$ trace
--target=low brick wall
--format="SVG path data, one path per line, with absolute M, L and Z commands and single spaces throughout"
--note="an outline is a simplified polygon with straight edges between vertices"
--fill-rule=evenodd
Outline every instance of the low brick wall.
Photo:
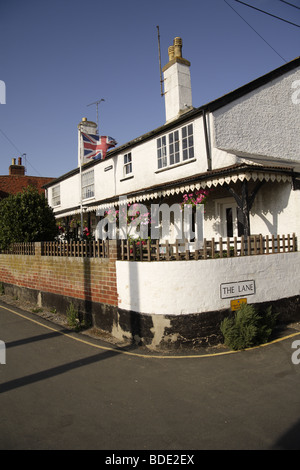
M 20 299 L 29 300 L 43 307 L 55 307 L 58 313 L 65 314 L 71 301 L 82 315 L 89 316 L 94 326 L 102 329 L 118 340 L 124 339 L 146 346 L 150 349 L 194 348 L 215 345 L 222 341 L 220 323 L 224 317 L 230 314 L 230 299 L 220 299 L 220 284 L 244 280 L 254 280 L 256 284 L 255 295 L 248 296 L 248 301 L 265 309 L 271 304 L 275 312 L 280 313 L 280 322 L 285 323 L 300 320 L 300 294 L 299 287 L 300 277 L 299 262 L 300 252 L 284 254 L 197 261 L 129 262 L 117 260 L 117 241 L 109 241 L 108 258 L 71 257 L 63 256 L 41 256 L 41 244 L 35 244 L 34 255 L 22 255 L 0 254 L 0 282 L 4 285 L 5 293 L 16 296 Z
M 38 292 L 52 294 L 82 300 L 86 302 L 94 302 L 106 304 L 112 306 L 118 306 L 118 300 L 116 278 L 116 269 L 117 247 L 115 243 L 111 242 L 109 246 L 109 258 L 88 258 L 41 256 L 41 244 L 35 243 L 35 255 L 16 255 L 0 254 L 0 281 L 5 284 L 12 285 L 22 288 L 31 289 Z

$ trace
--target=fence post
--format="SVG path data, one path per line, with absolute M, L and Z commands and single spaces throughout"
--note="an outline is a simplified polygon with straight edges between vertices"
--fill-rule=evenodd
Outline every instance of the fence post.
M 108 258 L 111 260 L 117 260 L 119 251 L 118 240 L 108 240 Z
M 297 250 L 297 241 L 295 233 L 293 233 L 293 251 L 296 252 Z
M 34 245 L 34 255 L 37 256 L 42 256 L 42 242 L 35 242 Z

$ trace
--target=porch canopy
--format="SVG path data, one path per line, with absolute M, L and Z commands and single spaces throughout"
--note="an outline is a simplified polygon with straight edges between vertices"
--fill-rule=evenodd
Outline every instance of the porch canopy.
M 131 194 L 119 196 L 122 198 L 121 204 L 125 204 L 139 202 L 143 202 L 149 200 L 187 192 L 202 189 L 228 185 L 232 182 L 243 181 L 265 182 L 269 181 L 276 182 L 292 182 L 296 175 L 290 168 L 270 167 L 245 164 L 243 163 L 217 169 L 198 174 L 186 179 L 181 179 L 147 188 Z M 119 199 L 115 200 L 107 201 L 97 205 L 94 204 L 90 210 L 105 208 L 119 205 Z
M 253 204 L 256 194 L 265 182 L 286 182 L 293 183 L 298 175 L 291 168 L 268 166 L 263 166 L 256 164 L 239 163 L 230 166 L 212 170 L 196 175 L 187 179 L 182 179 L 146 188 L 134 193 L 119 196 L 118 200 L 103 201 L 102 203 L 85 208 L 88 210 L 93 210 L 106 209 L 112 207 L 135 203 L 141 203 L 182 193 L 191 192 L 195 190 L 217 187 L 219 185 L 225 188 L 235 199 L 240 210 L 239 213 L 241 218 L 240 222 L 244 229 L 244 236 L 250 235 L 249 213 Z M 240 194 L 236 190 L 230 183 L 237 183 L 239 180 L 242 184 Z M 250 195 L 248 191 L 248 181 L 256 183 Z

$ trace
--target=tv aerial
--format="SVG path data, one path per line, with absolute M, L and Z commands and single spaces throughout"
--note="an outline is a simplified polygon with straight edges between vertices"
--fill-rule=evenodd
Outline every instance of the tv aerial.
M 86 106 L 96 105 L 97 119 L 97 133 L 99 130 L 99 123 L 98 112 L 98 108 L 99 104 L 103 101 L 106 101 L 103 99 L 101 99 L 96 101 L 92 103 L 91 103 L 88 105 Z

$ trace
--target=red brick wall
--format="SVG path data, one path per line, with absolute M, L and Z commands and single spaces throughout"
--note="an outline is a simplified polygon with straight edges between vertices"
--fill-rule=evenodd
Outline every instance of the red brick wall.
M 35 256 L 0 254 L 0 282 L 37 290 L 95 302 L 98 302 L 114 306 L 118 306 L 118 300 L 116 278 L 116 266 L 117 248 L 114 241 L 110 241 L 109 252 L 109 258 L 86 258 L 64 257 L 55 257 L 41 256 L 40 244 L 36 243 Z

